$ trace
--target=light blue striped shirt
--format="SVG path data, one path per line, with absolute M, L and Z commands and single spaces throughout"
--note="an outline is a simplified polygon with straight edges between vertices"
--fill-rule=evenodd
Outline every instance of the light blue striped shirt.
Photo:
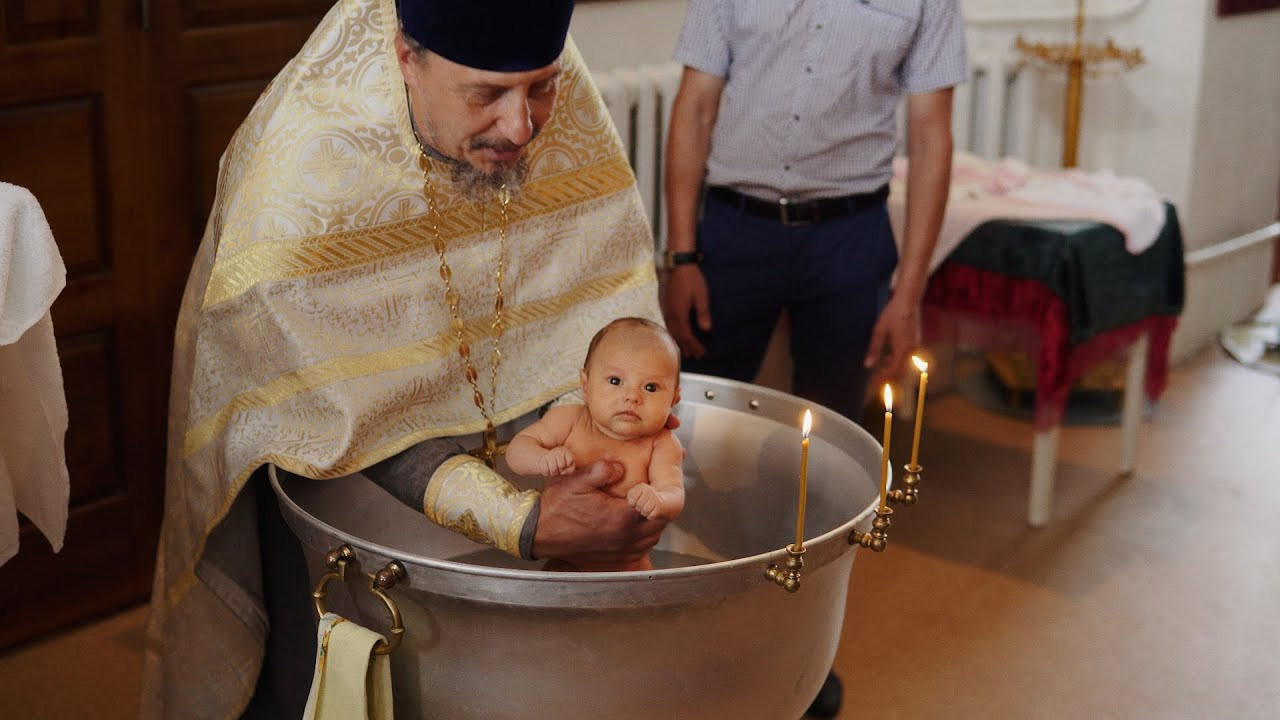
M 707 182 L 771 201 L 783 197 L 798 201 L 872 191 L 892 178 L 892 159 L 898 143 L 896 113 L 903 94 L 922 93 L 963 83 L 968 75 L 962 18 L 956 0 L 692 0 L 674 53 L 677 62 L 727 80 L 708 158 Z

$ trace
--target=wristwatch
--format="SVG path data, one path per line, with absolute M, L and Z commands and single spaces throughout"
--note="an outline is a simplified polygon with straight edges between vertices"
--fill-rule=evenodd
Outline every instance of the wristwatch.
M 676 252 L 669 249 L 664 252 L 664 269 L 669 271 L 680 265 L 691 264 L 698 264 L 703 260 L 703 256 L 700 251 Z

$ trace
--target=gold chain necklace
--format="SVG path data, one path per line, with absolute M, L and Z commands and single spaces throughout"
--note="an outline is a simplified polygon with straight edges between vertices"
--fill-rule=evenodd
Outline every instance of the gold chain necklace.
M 506 256 L 507 212 L 511 197 L 505 184 L 498 189 L 497 198 L 500 207 L 499 250 L 495 275 L 496 287 L 493 318 L 490 327 L 493 345 L 490 355 L 490 386 L 487 400 L 479 385 L 479 375 L 472 360 L 471 349 L 466 337 L 466 326 L 460 310 L 460 297 L 453 285 L 451 268 L 446 258 L 446 245 L 439 228 L 439 214 L 430 177 L 431 162 L 423 146 L 419 142 L 419 162 L 423 175 L 423 191 L 427 203 L 434 247 L 439 257 L 439 274 L 445 285 L 445 299 L 451 315 L 451 328 L 456 339 L 459 354 L 465 365 L 465 376 L 473 391 L 473 400 L 485 420 L 482 447 L 472 450 L 471 454 L 481 459 L 490 467 L 494 467 L 500 450 L 497 444 L 494 424 L 497 375 L 502 358 L 499 342 L 505 329 L 503 287 Z M 482 234 L 484 229 L 482 209 Z

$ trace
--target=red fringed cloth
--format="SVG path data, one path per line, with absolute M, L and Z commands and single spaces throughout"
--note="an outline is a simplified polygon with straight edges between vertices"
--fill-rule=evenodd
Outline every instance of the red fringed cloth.
M 1144 390 L 1148 399 L 1155 402 L 1167 387 L 1169 346 L 1178 316 L 1159 314 L 1093 334 L 1084 340 L 1072 344 L 1067 305 L 1043 283 L 948 261 L 932 276 L 924 297 L 923 331 L 926 342 L 947 342 L 978 346 L 991 350 L 1022 351 L 1038 358 L 1035 409 L 1035 429 L 1046 430 L 1061 423 L 1072 384 L 1099 362 L 1118 357 L 1145 332 L 1149 337 Z

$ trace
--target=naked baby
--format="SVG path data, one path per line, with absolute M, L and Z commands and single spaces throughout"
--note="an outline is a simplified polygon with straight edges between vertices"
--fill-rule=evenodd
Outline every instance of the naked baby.
M 640 318 L 622 318 L 609 323 L 592 338 L 580 376 L 584 405 L 572 404 L 551 408 L 541 419 L 518 434 L 506 450 L 506 461 L 512 471 L 524 475 L 541 475 L 554 482 L 555 478 L 602 459 L 621 464 L 625 471 L 621 479 L 604 490 L 626 500 L 639 514 L 651 519 L 673 520 L 683 509 L 685 498 L 681 465 L 685 453 L 679 441 L 666 426 L 671 409 L 679 400 L 679 349 L 662 325 Z M 653 567 L 648 555 L 627 565 L 583 565 L 552 559 L 545 569 L 562 571 L 647 570 Z

